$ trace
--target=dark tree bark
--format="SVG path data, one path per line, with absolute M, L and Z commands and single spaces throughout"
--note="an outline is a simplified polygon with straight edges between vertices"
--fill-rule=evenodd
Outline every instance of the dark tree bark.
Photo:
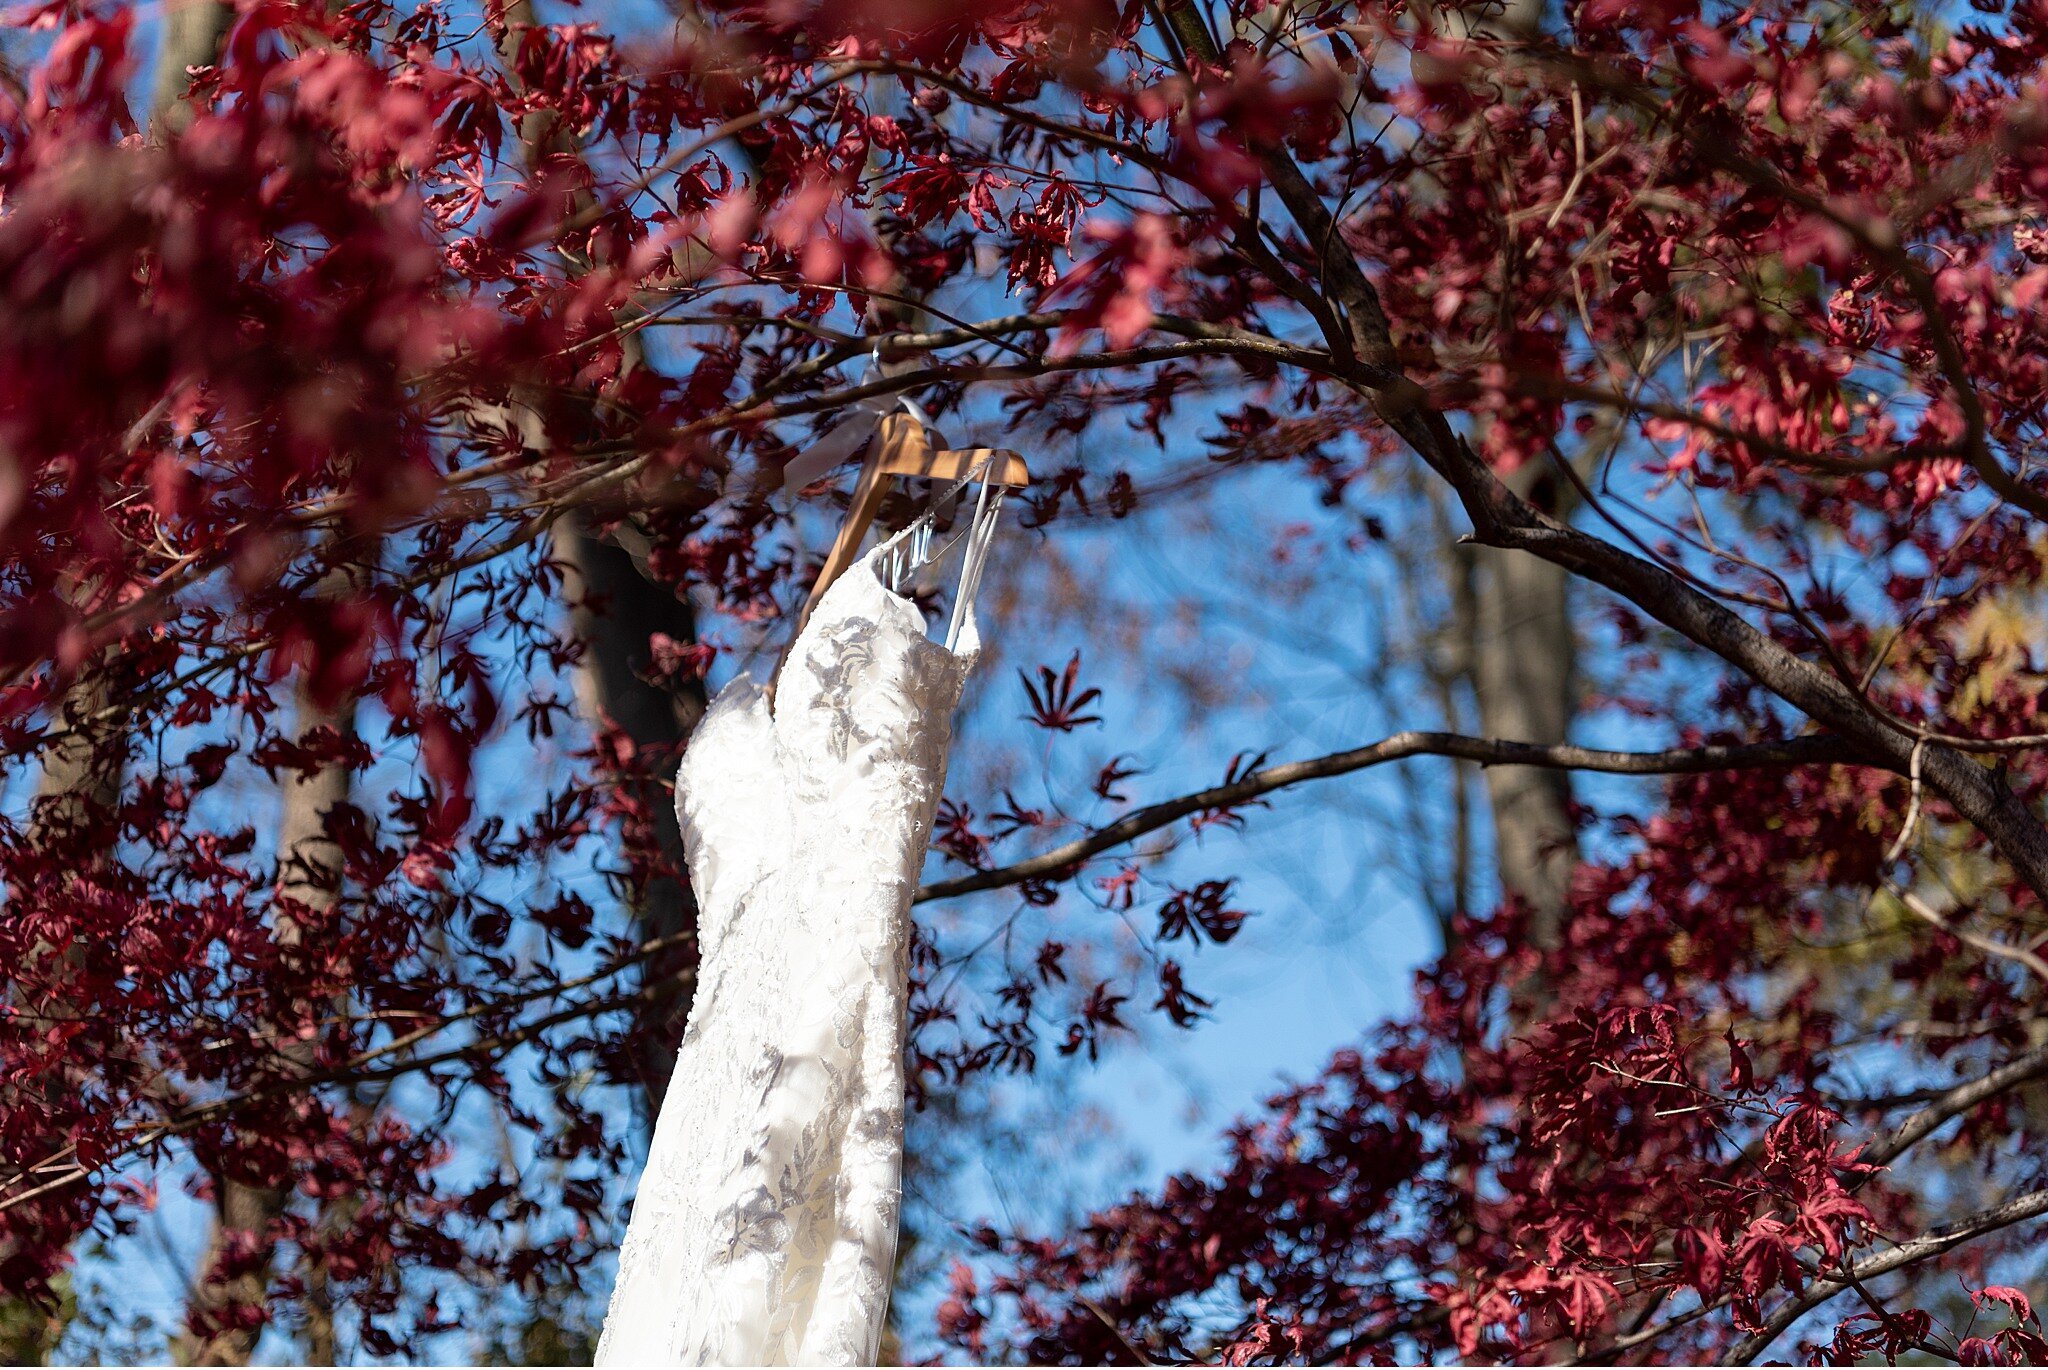
M 587 648 L 579 683 L 586 716 L 615 725 L 631 742 L 643 768 L 627 780 L 646 826 L 631 824 L 620 840 L 659 853 L 664 871 L 629 892 L 643 939 L 675 938 L 695 927 L 697 908 L 686 881 L 681 839 L 670 786 L 665 781 L 683 744 L 703 714 L 708 699 L 699 680 L 672 689 L 652 682 L 650 640 L 658 632 L 680 643 L 695 642 L 696 620 L 689 602 L 649 579 L 638 560 L 615 539 L 599 536 L 580 518 L 557 524 L 555 548 L 574 573 L 565 590 L 577 634 Z M 649 1125 L 658 1113 L 670 1077 L 690 1000 L 690 983 L 686 980 L 636 1008 L 635 1067 Z M 648 982 L 665 981 L 696 956 L 687 943 L 650 962 L 642 972 Z

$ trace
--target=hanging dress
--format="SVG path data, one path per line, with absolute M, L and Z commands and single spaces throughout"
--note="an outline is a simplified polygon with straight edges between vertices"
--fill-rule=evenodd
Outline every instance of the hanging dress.
M 721 690 L 692 739 L 676 779 L 678 813 L 699 911 L 700 969 L 689 1022 L 639 1187 L 597 1356 L 597 1365 L 873 1365 L 878 1352 L 892 1279 L 900 1203 L 908 920 L 945 774 L 953 714 L 979 643 L 969 607 L 954 651 L 929 639 L 921 612 L 881 582 L 878 547 L 829 587 L 790 652 L 772 707 L 761 687 L 742 677 Z

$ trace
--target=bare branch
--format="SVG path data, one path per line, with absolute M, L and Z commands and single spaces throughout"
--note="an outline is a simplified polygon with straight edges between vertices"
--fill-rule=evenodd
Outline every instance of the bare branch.
M 1476 762 L 1486 767 L 1515 765 L 1633 775 L 1693 774 L 1727 769 L 1825 764 L 1888 765 L 1866 757 L 1850 744 L 1831 736 L 1809 736 L 1782 742 L 1688 748 L 1654 752 L 1619 752 L 1564 745 L 1549 746 L 1444 733 L 1408 731 L 1364 747 L 1259 770 L 1234 783 L 1203 790 L 1142 808 L 1113 823 L 1043 854 L 1006 867 L 926 885 L 917 893 L 918 902 L 953 897 L 1065 873 L 1086 859 L 1197 813 L 1243 804 L 1265 794 L 1310 780 L 1327 778 L 1417 756 L 1434 755 Z
M 2048 1076 L 2048 1046 L 2024 1054 L 1985 1075 L 1944 1091 L 1897 1128 L 1888 1138 L 1865 1151 L 1860 1160 L 1884 1166 L 1955 1117 L 1997 1095 L 2022 1084 Z

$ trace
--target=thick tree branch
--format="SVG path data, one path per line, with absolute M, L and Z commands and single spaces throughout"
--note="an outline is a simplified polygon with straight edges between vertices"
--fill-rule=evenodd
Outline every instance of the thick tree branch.
M 1859 1262 L 1840 1277 L 1818 1281 L 1772 1314 L 1760 1331 L 1741 1342 L 1722 1358 L 1719 1365 L 1748 1365 L 1797 1320 L 1815 1308 L 1862 1283 L 1944 1253 L 1968 1241 L 2048 1213 L 2048 1189 L 2038 1189 L 1991 1209 L 1983 1210 Z
M 761 401 L 872 352 L 886 361 L 980 342 L 997 344 L 1017 353 L 1017 346 L 1006 342 L 1006 334 L 1047 333 L 1067 326 L 1075 312 L 1059 310 L 1005 316 L 944 329 L 886 332 L 847 341 L 817 357 L 783 370 L 751 397 Z M 1329 353 L 1286 341 L 1261 332 L 1167 315 L 1154 315 L 1148 331 L 1202 341 L 1206 346 L 1193 350 L 1198 353 L 1225 352 L 1249 358 L 1263 357 L 1324 375 L 1336 376 L 1336 361 Z M 726 324 L 724 320 L 698 318 L 690 322 L 698 326 Z M 730 322 L 743 326 L 766 322 L 740 316 Z M 1099 358 L 1116 357 L 1118 353 L 1092 354 Z M 1025 365 L 1039 359 L 1022 354 Z
M 1886 1165 L 1951 1119 L 2012 1088 L 2048 1076 L 2048 1046 L 2024 1054 L 1985 1075 L 1956 1086 L 1940 1094 L 1898 1127 L 1888 1138 L 1866 1150 L 1859 1159 L 1875 1165 Z
M 1822 727 L 1903 769 L 1921 738 L 1882 715 L 1832 673 L 1797 655 L 1667 569 L 1551 518 L 1507 489 L 1412 380 L 1400 374 L 1390 325 L 1373 286 L 1344 240 L 1324 200 L 1283 147 L 1268 145 L 1257 149 L 1274 189 L 1323 258 L 1324 280 L 1346 312 L 1351 337 L 1329 341 L 1361 362 L 1350 383 L 1371 398 L 1378 413 L 1455 492 L 1473 525 L 1476 542 L 1531 553 L 1603 586 L 1677 632 L 1736 666 Z M 1922 772 L 1929 786 L 1987 838 L 2036 896 L 2048 904 L 2048 829 L 1998 778 L 1950 746 L 1924 745 Z M 1166 17 L 1191 54 L 1212 66 L 1221 60 L 1190 0 L 1167 4 Z
M 924 885 L 916 895 L 919 902 L 953 897 L 1065 874 L 1084 860 L 1197 813 L 1240 805 L 1282 788 L 1418 756 L 1443 756 L 1491 766 L 1526 766 L 1632 775 L 1694 774 L 1725 769 L 1845 764 L 1880 765 L 1837 737 L 1815 736 L 1780 742 L 1676 749 L 1658 752 L 1619 752 L 1564 745 L 1549 746 L 1444 733 L 1411 731 L 1396 734 L 1369 746 L 1259 770 L 1232 784 L 1210 788 L 1142 808 L 1113 823 L 1038 856 L 1002 868 Z
M 887 397 L 933 385 L 1002 382 L 1077 371 L 1111 370 L 1200 357 L 1246 358 L 1291 366 L 1357 384 L 1357 368 L 1341 371 L 1330 354 L 1257 333 L 1181 320 L 1162 320 L 1158 331 L 1184 335 L 1182 341 L 1058 357 L 1036 357 L 1008 365 L 941 363 L 773 404 L 763 391 L 675 429 L 642 431 L 625 438 L 582 445 L 576 453 L 591 460 L 551 486 L 517 485 L 515 507 L 498 506 L 496 516 L 521 518 L 510 534 L 449 560 L 425 568 L 400 584 L 408 587 L 486 563 L 536 539 L 572 510 L 616 503 L 619 492 L 659 463 L 649 447 L 713 437 L 738 427 L 843 409 L 866 399 Z M 231 560 L 225 553 L 195 554 L 181 558 L 122 599 L 81 613 L 78 628 L 99 641 L 109 640 L 216 573 Z M 555 455 L 547 446 L 528 444 L 518 452 L 445 476 L 439 493 L 450 498 L 500 478 L 511 479 Z M 313 499 L 269 520 L 272 528 L 308 533 L 344 522 L 358 509 L 358 497 L 345 493 Z M 430 501 L 420 514 L 387 520 L 386 529 L 395 532 L 448 515 L 446 505 Z M 39 663 L 26 659 L 0 666 L 0 684 L 14 683 Z M 91 717 L 113 718 L 131 711 L 128 700 L 92 703 Z M 933 335 L 911 335 L 913 343 L 891 342 L 914 350 L 953 344 L 928 341 Z

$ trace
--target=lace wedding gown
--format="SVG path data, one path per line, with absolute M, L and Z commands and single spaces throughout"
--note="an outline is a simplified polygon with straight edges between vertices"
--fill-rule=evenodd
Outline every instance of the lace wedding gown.
M 874 1364 L 887 1308 L 899 1217 L 908 918 L 946 768 L 952 716 L 979 642 L 968 610 L 957 653 L 928 639 L 921 612 L 881 583 L 877 549 L 829 587 L 789 655 L 773 708 L 751 679 L 734 680 L 714 701 L 689 745 L 677 778 L 677 808 L 700 912 L 700 972 L 688 1025 L 633 1210 L 596 1362 L 600 1365 Z

